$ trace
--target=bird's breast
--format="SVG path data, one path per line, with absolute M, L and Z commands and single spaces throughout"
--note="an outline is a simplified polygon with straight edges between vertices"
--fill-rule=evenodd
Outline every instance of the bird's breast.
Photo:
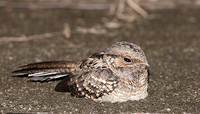
M 136 87 L 130 84 L 124 83 L 125 82 L 120 82 L 118 87 L 111 93 L 107 95 L 102 96 L 101 98 L 97 99 L 98 101 L 107 102 L 125 102 L 130 100 L 131 101 L 143 99 L 147 97 L 148 96 L 147 89 L 148 85 L 147 83 L 142 86 L 139 87 L 139 86 Z

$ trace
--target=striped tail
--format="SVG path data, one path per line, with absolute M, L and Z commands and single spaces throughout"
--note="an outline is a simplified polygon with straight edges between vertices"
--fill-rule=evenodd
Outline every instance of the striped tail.
M 65 77 L 71 74 L 73 74 L 73 72 L 75 72 L 77 64 L 73 62 L 65 61 L 52 61 L 50 62 L 42 62 L 29 64 L 18 67 L 18 69 L 12 72 L 14 75 L 15 76 L 22 77 L 26 76 L 30 78 L 31 81 L 48 81 Z

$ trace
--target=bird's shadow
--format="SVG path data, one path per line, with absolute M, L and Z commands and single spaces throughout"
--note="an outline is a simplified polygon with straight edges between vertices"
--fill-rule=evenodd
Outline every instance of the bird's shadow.
M 70 85 L 68 84 L 70 81 L 70 77 L 67 77 L 65 78 L 59 82 L 56 86 L 54 90 L 57 92 L 67 92 L 71 94 L 71 96 L 73 96 L 79 98 L 81 98 L 85 96 L 81 96 L 76 94 L 77 90 L 74 85 Z
M 57 92 L 71 92 L 71 90 L 69 86 L 68 87 L 68 83 L 70 79 L 69 77 L 66 77 L 63 79 L 56 85 L 55 90 Z

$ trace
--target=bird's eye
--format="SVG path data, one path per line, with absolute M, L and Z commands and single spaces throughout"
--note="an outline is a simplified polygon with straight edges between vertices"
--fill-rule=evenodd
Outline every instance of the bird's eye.
M 124 61 L 129 63 L 132 62 L 131 59 L 127 58 L 124 58 Z

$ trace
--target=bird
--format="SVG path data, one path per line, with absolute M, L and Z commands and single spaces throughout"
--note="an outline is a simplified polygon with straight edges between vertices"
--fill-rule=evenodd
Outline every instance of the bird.
M 17 69 L 12 72 L 15 76 L 19 77 L 23 76 L 24 77 L 28 77 L 29 80 L 39 82 L 46 82 L 66 78 L 65 82 L 65 86 L 73 96 L 78 97 L 87 98 L 85 99 L 90 99 L 97 102 L 112 102 L 110 103 L 122 102 L 138 100 L 146 98 L 148 95 L 148 90 L 147 92 L 148 87 L 149 69 L 150 66 L 144 53 L 140 46 L 136 45 L 136 44 L 124 41 L 120 41 L 122 42 L 117 42 L 113 44 L 109 47 L 104 49 L 103 50 L 90 55 L 90 56 L 83 60 L 74 62 L 72 61 L 52 61 L 32 63 L 17 67 Z

